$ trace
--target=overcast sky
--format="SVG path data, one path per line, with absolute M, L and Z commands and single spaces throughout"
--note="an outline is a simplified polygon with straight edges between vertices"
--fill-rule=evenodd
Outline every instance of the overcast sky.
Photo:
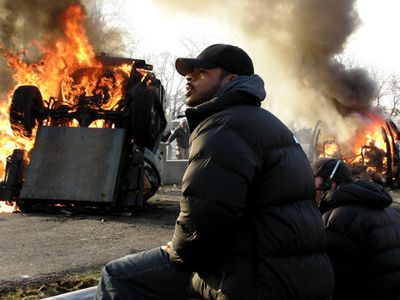
M 353 56 L 365 65 L 372 65 L 389 72 L 395 72 L 400 75 L 400 20 L 399 16 L 400 10 L 400 0 L 358 0 L 357 7 L 362 23 L 358 31 L 350 37 L 346 51 L 348 54 Z

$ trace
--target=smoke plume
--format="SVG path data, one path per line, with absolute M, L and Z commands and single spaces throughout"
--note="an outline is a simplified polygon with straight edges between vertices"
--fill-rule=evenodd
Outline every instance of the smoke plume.
M 79 4 L 83 7 L 88 7 L 91 11 L 87 11 L 86 28 L 89 39 L 96 52 L 113 50 L 114 49 L 122 50 L 123 40 L 122 32 L 115 28 L 108 27 L 102 12 L 100 4 L 97 0 L 59 0 L 55 1 L 41 0 L 0 0 L 0 50 L 5 49 L 12 53 L 22 49 L 28 49 L 24 54 L 28 61 L 38 61 L 41 56 L 40 48 L 34 47 L 34 41 L 40 41 L 55 40 L 62 34 L 60 17 L 71 4 Z M 5 60 L 0 57 L 0 95 L 8 90 L 12 84 L 11 71 L 7 66 Z
M 239 46 L 245 49 L 253 58 L 257 72 L 263 76 L 266 82 L 268 107 L 287 123 L 313 127 L 318 119 L 328 121 L 333 132 L 340 132 L 343 139 L 353 134 L 348 128 L 356 129 L 366 112 L 370 110 L 376 94 L 376 87 L 374 82 L 364 69 L 348 69 L 335 58 L 344 50 L 347 39 L 355 30 L 360 22 L 355 6 L 355 0 L 242 0 L 226 2 L 209 0 L 196 1 L 158 0 L 167 9 L 175 10 L 180 9 L 192 14 L 208 16 L 211 14 L 229 24 L 231 28 L 242 31 L 246 37 Z
M 57 36 L 60 32 L 59 26 L 57 18 L 62 11 L 71 3 L 76 3 L 79 1 L 68 1 L 64 0 L 58 1 L 34 0 L 29 1 L 21 0 L 0 0 L 0 47 L 12 51 L 26 47 L 34 40 L 40 40 L 44 38 L 50 38 L 53 36 Z M 4 60 L 0 60 L 0 91 L 5 91 L 10 85 L 12 81 L 10 73 Z

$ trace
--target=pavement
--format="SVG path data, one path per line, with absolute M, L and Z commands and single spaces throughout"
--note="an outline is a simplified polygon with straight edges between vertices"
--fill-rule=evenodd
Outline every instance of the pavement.
M 105 263 L 128 254 L 160 246 L 166 244 L 172 237 L 175 221 L 179 211 L 179 201 L 181 194 L 179 190 L 161 189 L 149 202 L 148 206 L 140 212 L 130 216 L 122 215 L 87 214 L 88 213 L 69 214 L 59 211 L 31 213 L 0 214 L 0 289 L 10 285 L 16 286 L 57 277 L 70 273 L 96 270 L 100 270 Z

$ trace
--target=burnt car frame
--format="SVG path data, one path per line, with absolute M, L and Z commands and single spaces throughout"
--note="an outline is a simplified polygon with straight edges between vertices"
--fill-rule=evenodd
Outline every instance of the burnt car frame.
M 110 56 L 103 53 L 95 57 L 101 64 L 101 77 L 114 81 L 113 66 L 132 65 L 130 73 L 123 81 L 122 96 L 111 108 L 102 108 L 107 101 L 108 90 L 102 87 L 102 92 L 89 95 L 85 92 L 80 93 L 72 101 L 67 101 L 60 88 L 58 99 L 53 97 L 44 101 L 38 86 L 20 86 L 15 90 L 10 107 L 10 121 L 14 134 L 31 138 L 36 128 L 35 145 L 29 153 L 22 149 L 16 149 L 7 159 L 4 179 L 0 185 L 0 200 L 15 201 L 21 210 L 27 210 L 36 205 L 61 204 L 73 204 L 77 206 L 102 206 L 125 210 L 140 207 L 156 192 L 161 183 L 160 174 L 159 144 L 167 122 L 164 115 L 165 99 L 163 86 L 152 71 L 152 67 L 143 60 Z M 98 71 L 99 67 L 77 69 L 71 76 L 74 80 L 79 80 L 80 75 Z M 98 120 L 102 120 L 102 128 L 88 128 Z M 78 123 L 77 127 L 70 127 L 72 120 Z
M 347 161 L 351 167 L 354 178 L 364 178 L 371 179 L 388 186 L 395 188 L 399 188 L 400 184 L 400 132 L 398 128 L 391 119 L 387 119 L 380 128 L 381 134 L 385 145 L 385 149 L 380 149 L 375 146 L 370 144 L 361 146 L 360 153 L 351 158 L 343 157 L 340 144 L 335 140 L 321 140 L 322 122 L 318 121 L 312 131 L 308 148 L 307 155 L 311 162 L 320 157 L 330 157 Z M 334 153 L 327 153 L 326 148 L 328 145 L 334 146 L 337 151 Z M 370 172 L 370 168 L 376 169 Z M 385 159 L 385 165 L 382 164 Z

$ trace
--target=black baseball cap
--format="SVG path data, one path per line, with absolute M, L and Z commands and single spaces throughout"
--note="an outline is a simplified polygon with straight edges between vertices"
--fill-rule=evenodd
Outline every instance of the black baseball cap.
M 212 68 L 221 68 L 231 73 L 239 75 L 245 75 L 249 76 L 254 74 L 254 69 L 252 61 L 248 54 L 242 49 L 236 46 L 224 44 L 214 44 L 205 49 L 195 58 L 178 58 L 175 63 L 176 69 L 181 76 L 185 76 L 195 68 L 211 69 Z

